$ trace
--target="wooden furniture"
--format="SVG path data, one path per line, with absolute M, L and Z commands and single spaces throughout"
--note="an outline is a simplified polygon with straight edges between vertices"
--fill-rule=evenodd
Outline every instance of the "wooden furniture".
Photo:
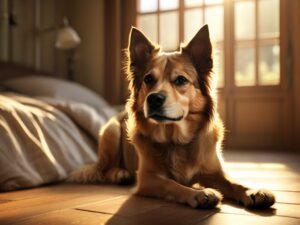
M 5 80 L 17 77 L 33 74 L 36 71 L 32 68 L 29 68 L 29 67 L 18 65 L 14 63 L 4 62 L 0 61 L 0 83 Z

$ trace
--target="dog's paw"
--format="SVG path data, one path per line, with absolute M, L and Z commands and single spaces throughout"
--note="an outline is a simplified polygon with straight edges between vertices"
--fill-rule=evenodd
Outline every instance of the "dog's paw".
M 275 197 L 272 192 L 271 192 L 267 190 L 249 190 L 245 192 L 247 193 L 246 194 L 240 201 L 240 203 L 244 205 L 244 206 L 248 208 L 259 209 L 265 209 L 271 207 L 275 202 Z
M 120 185 L 129 185 L 133 183 L 134 183 L 135 179 L 134 176 L 133 176 L 126 170 L 125 170 L 122 169 L 117 172 L 117 181 L 116 183 Z
M 115 184 L 124 185 L 128 185 L 134 183 L 135 179 L 133 175 L 129 173 L 130 172 L 125 169 L 117 168 L 112 168 L 106 175 L 106 179 L 110 182 Z
M 190 206 L 194 208 L 207 209 L 215 208 L 219 203 L 222 199 L 222 197 L 221 193 L 213 189 L 207 188 L 206 189 L 195 191 L 193 195 L 187 200 L 187 202 Z

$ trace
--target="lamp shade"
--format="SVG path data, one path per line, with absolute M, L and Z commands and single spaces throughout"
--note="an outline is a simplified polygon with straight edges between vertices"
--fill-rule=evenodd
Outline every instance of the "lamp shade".
M 56 40 L 55 47 L 58 49 L 66 50 L 75 48 L 76 47 L 80 44 L 81 41 L 79 36 L 75 30 L 70 26 L 67 24 L 65 24 L 65 26 L 58 30 Z

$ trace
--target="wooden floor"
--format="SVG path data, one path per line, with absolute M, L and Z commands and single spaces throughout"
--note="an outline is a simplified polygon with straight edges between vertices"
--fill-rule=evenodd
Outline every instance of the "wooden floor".
M 0 194 L 0 225 L 15 224 L 29 225 L 38 224 L 47 225 L 51 224 L 56 225 L 99 225 L 103 224 L 112 225 L 118 224 L 131 225 L 194 225 L 204 224 L 215 225 L 254 225 L 270 225 L 274 224 L 287 225 L 300 225 L 300 156 L 284 154 L 232 153 L 224 154 L 227 161 L 227 167 L 232 177 L 247 185 L 256 188 L 262 187 L 273 190 L 277 198 L 277 202 L 272 209 L 261 211 L 249 211 L 227 202 L 225 202 L 216 209 L 212 210 L 199 210 L 154 199 L 131 196 L 131 188 L 111 186 L 87 185 L 72 185 L 62 184 L 27 190 Z

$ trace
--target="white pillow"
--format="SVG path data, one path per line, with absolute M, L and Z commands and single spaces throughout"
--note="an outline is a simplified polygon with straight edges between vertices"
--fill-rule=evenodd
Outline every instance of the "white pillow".
M 50 97 L 58 99 L 62 99 L 75 102 L 80 102 L 91 106 L 103 115 L 109 118 L 115 114 L 115 110 L 111 107 L 108 104 L 104 99 L 92 91 L 79 84 L 55 78 L 37 76 L 31 75 L 33 76 L 29 76 L 18 78 L 10 79 L 4 82 L 4 85 L 11 90 L 25 95 L 32 96 L 43 96 Z

